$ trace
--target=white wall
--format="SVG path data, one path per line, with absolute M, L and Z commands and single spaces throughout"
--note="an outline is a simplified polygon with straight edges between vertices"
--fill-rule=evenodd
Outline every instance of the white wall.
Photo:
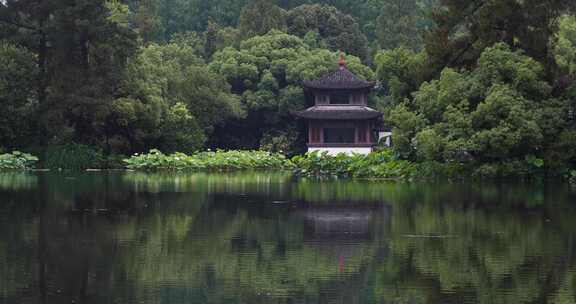
M 322 148 L 309 148 L 308 151 L 309 152 L 319 151 L 321 153 L 326 152 L 330 155 L 336 155 L 342 153 L 350 155 L 354 154 L 359 154 L 366 155 L 371 153 L 373 148 L 369 147 L 324 147 Z

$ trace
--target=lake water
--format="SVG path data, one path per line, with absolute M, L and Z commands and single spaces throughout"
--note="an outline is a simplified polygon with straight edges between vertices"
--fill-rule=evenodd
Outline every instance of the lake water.
M 152 303 L 178 304 L 191 303 L 411 303 L 576 303 L 576 192 L 561 184 L 423 184 L 361 181 L 351 182 L 296 180 L 285 174 L 203 174 L 191 175 L 93 172 L 76 174 L 56 173 L 20 174 L 0 174 L 0 303 L 114 303 L 129 304 Z

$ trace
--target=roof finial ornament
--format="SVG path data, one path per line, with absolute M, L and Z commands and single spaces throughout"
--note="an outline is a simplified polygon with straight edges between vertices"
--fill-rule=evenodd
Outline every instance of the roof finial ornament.
M 344 54 L 341 54 L 340 57 L 339 61 L 340 69 L 343 69 L 347 67 L 347 64 Z

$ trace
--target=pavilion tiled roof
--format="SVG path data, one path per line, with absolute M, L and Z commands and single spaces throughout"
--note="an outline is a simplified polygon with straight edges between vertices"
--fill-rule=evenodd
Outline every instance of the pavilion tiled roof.
M 295 115 L 301 118 L 313 120 L 354 120 L 373 119 L 381 117 L 384 114 L 369 107 L 361 105 L 344 105 L 342 106 L 330 105 L 328 106 L 315 106 L 303 111 L 294 112 Z
M 342 58 L 340 61 L 340 68 L 336 71 L 325 76 L 319 79 L 310 81 L 304 81 L 304 86 L 314 89 L 343 89 L 347 90 L 366 89 L 370 89 L 375 87 L 375 83 L 363 80 L 348 70 L 346 64 L 345 60 Z

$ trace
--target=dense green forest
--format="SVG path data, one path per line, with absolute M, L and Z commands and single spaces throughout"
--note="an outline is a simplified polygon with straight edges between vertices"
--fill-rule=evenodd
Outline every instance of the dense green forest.
M 525 160 L 554 170 L 576 162 L 576 130 L 574 126 L 574 100 L 576 92 L 576 18 L 573 14 L 576 3 L 564 0 L 245 0 L 0 0 L 0 150 L 53 151 L 76 145 L 102 151 L 105 155 L 130 154 L 157 148 L 165 152 L 192 152 L 208 148 L 270 150 L 293 154 L 303 151 L 302 126 L 289 114 L 310 104 L 301 87 L 302 81 L 319 76 L 337 68 L 337 58 L 345 52 L 350 70 L 367 79 L 381 82 L 370 103 L 386 113 L 385 119 L 394 129 L 395 154 L 400 158 L 418 161 L 499 163 Z

